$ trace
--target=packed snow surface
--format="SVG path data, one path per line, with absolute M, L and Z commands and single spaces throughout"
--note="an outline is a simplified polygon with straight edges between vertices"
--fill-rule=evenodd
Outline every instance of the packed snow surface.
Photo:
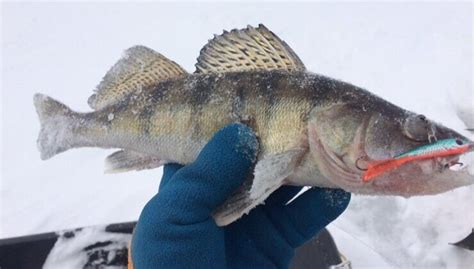
M 36 145 L 39 123 L 32 101 L 33 93 L 40 92 L 58 99 L 77 111 L 90 111 L 86 101 L 105 73 L 119 58 L 123 50 L 137 44 L 148 46 L 170 58 L 191 72 L 200 49 L 213 35 L 228 30 L 263 23 L 289 44 L 311 71 L 346 81 L 365 88 L 402 107 L 420 113 L 473 138 L 465 129 L 473 117 L 472 55 L 472 3 L 243 3 L 160 3 L 85 3 L 81 4 L 41 3 L 2 3 L 1 71 L 2 99 L 0 226 L 0 238 L 99 224 L 136 220 L 143 205 L 157 192 L 161 170 L 103 175 L 103 159 L 112 152 L 96 149 L 73 150 L 41 162 Z M 335 222 L 329 226 L 343 254 L 351 260 L 355 268 L 377 268 L 390 266 L 397 268 L 472 268 L 474 253 L 448 245 L 465 237 L 474 225 L 474 188 L 470 186 L 434 196 L 410 198 L 354 196 L 348 210 Z
M 104 264 L 109 264 L 113 260 L 117 251 L 122 251 L 126 249 L 131 239 L 131 235 L 127 234 L 107 232 L 103 226 L 85 228 L 77 231 L 66 231 L 70 234 L 73 233 L 73 236 L 68 236 L 63 232 L 59 234 L 59 238 L 49 253 L 43 266 L 44 269 L 82 268 L 89 261 L 88 252 L 91 252 L 95 249 L 88 249 L 96 242 L 105 242 L 108 243 L 101 247 L 96 247 L 101 251 L 108 252 L 108 255 L 101 260 L 99 259 L 95 261 Z M 107 269 L 112 269 L 114 266 L 108 266 Z

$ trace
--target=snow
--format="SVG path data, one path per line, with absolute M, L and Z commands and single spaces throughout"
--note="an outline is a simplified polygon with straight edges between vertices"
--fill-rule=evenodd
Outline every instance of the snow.
M 72 150 L 41 162 L 36 145 L 39 123 L 32 101 L 33 93 L 40 92 L 52 96 L 78 111 L 89 111 L 87 100 L 108 69 L 115 63 L 126 48 L 139 44 L 153 48 L 192 72 L 200 48 L 217 32 L 263 23 L 291 46 L 309 70 L 361 86 L 402 107 L 420 113 L 458 131 L 467 128 L 457 114 L 465 120 L 473 117 L 472 56 L 472 3 L 246 3 L 69 3 L 2 3 L 1 76 L 2 99 L 1 148 L 0 238 L 99 224 L 136 220 L 141 209 L 157 190 L 162 169 L 121 174 L 103 175 L 103 159 L 113 151 L 93 149 Z M 474 253 L 448 245 L 466 236 L 474 225 L 474 190 L 472 186 L 433 196 L 411 198 L 354 196 L 348 210 L 329 227 L 343 254 L 351 260 L 355 268 L 377 268 L 389 266 L 397 268 L 472 268 Z
M 109 244 L 101 247 L 100 250 L 109 252 L 105 261 L 99 260 L 94 262 L 99 262 L 110 263 L 114 258 L 115 251 L 126 249 L 127 246 L 131 239 L 131 234 L 127 234 L 107 232 L 106 231 L 104 226 L 86 228 L 78 231 L 66 231 L 70 234 L 73 233 L 73 237 L 69 236 L 65 233 L 61 233 L 58 239 L 47 257 L 43 268 L 46 269 L 81 268 L 88 262 L 88 255 L 94 250 L 88 250 L 86 249 L 91 246 L 91 242 L 109 242 Z M 113 265 L 106 268 L 112 269 Z

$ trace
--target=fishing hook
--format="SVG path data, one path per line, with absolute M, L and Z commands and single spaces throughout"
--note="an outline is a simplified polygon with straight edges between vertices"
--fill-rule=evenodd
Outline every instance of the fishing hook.
M 359 165 L 359 161 L 363 158 L 367 158 L 369 156 L 364 155 L 362 156 L 361 156 L 356 160 L 355 164 L 356 168 L 362 171 L 366 171 L 369 169 L 365 168 L 361 168 Z
M 432 124 L 430 124 L 428 135 L 428 139 L 429 143 L 432 143 L 434 138 L 434 142 L 437 142 L 438 140 L 436 136 L 436 130 L 434 125 Z
M 455 162 L 453 163 L 446 163 L 444 166 L 445 169 L 447 169 L 455 165 L 460 165 L 458 166 L 462 167 L 465 165 L 461 162 Z

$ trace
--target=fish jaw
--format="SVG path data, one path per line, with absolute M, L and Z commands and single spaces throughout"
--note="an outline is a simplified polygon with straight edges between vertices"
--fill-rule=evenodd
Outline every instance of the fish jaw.
M 447 163 L 452 163 L 458 161 L 459 157 L 452 157 L 437 158 L 418 161 L 408 163 L 396 169 L 386 173 L 365 184 L 366 186 L 360 189 L 360 193 L 372 193 L 373 189 L 378 194 L 397 195 L 405 197 L 409 197 L 419 195 L 432 195 L 448 191 L 457 188 L 474 184 L 474 175 L 469 174 L 467 165 L 460 169 L 455 170 L 445 165 Z
M 362 173 L 340 161 L 335 162 L 331 152 L 320 143 L 318 144 L 313 144 L 313 149 L 316 145 L 321 153 L 318 159 L 319 169 L 331 183 L 343 189 L 354 193 L 374 195 L 394 195 L 406 197 L 437 194 L 457 188 L 474 184 L 474 176 L 468 172 L 468 166 L 464 166 L 460 169 L 456 170 L 452 169 L 452 166 L 459 162 L 460 155 L 456 155 L 439 158 L 428 159 L 410 162 L 403 165 L 397 168 L 374 178 L 369 182 L 364 182 Z
M 472 142 L 465 141 L 466 143 L 462 145 L 463 141 L 458 140 L 461 146 L 457 146 L 454 148 L 443 148 L 422 153 L 412 154 L 412 150 L 407 154 L 403 154 L 394 158 L 386 160 L 380 161 L 376 161 L 370 164 L 369 165 L 363 176 L 363 181 L 368 182 L 380 175 L 385 173 L 389 170 L 395 169 L 400 166 L 406 163 L 421 160 L 437 159 L 442 168 L 448 168 L 456 164 L 458 164 L 459 156 L 471 150 Z M 421 147 L 426 149 L 426 146 Z
M 425 195 L 441 193 L 453 189 L 474 184 L 474 175 L 469 173 L 469 164 L 465 165 L 459 161 L 463 157 L 474 149 L 472 141 L 466 140 L 466 145 L 457 149 L 449 150 L 428 156 L 422 156 L 406 162 L 392 170 L 378 174 L 369 180 L 364 180 L 367 175 L 363 175 L 363 179 L 369 187 L 377 190 L 407 197 L 415 195 Z
M 319 136 L 318 129 L 315 124 L 310 123 L 308 129 L 308 139 L 315 163 L 321 173 L 326 179 L 329 185 L 333 185 L 343 189 L 354 193 L 372 195 L 394 195 L 406 197 L 437 194 L 457 188 L 474 184 L 474 176 L 468 172 L 468 166 L 464 166 L 460 169 L 453 169 L 454 165 L 458 163 L 461 156 L 466 153 L 474 150 L 473 142 L 469 140 L 467 152 L 440 157 L 436 157 L 412 161 L 404 164 L 394 169 L 375 177 L 369 182 L 363 182 L 364 171 L 356 167 L 350 158 L 342 158 L 336 154 L 324 143 L 324 139 Z M 349 150 L 353 155 L 366 156 L 363 145 L 365 140 L 364 125 L 361 126 L 354 138 L 353 145 L 353 149 Z

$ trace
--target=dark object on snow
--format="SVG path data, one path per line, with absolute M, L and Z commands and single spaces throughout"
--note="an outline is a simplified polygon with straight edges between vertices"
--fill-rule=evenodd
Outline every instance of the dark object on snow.
M 94 229 L 99 230 L 103 230 L 104 234 L 114 235 L 119 234 L 131 235 L 136 222 L 129 222 L 127 223 L 112 224 L 102 228 L 94 227 L 82 228 L 54 233 L 54 232 L 41 234 L 0 240 L 0 268 L 5 269 L 34 269 L 41 268 L 44 264 L 48 256 L 59 239 L 67 242 L 80 236 L 80 234 Z M 296 250 L 295 257 L 291 264 L 290 268 L 298 269 L 302 268 L 327 269 L 342 262 L 335 244 L 331 236 L 325 228 L 318 235 Z M 118 242 L 121 240 L 111 240 L 99 241 L 95 240 L 90 242 L 84 248 L 79 245 L 78 253 L 86 254 L 87 260 L 83 267 L 87 269 L 100 268 L 106 268 L 110 266 L 126 268 L 127 264 L 128 247 L 128 242 Z
M 53 248 L 58 236 L 56 233 L 45 233 L 41 234 L 5 239 L 0 240 L 0 268 L 7 268 L 5 269 L 16 268 L 28 269 L 31 268 L 41 268 L 49 252 Z
M 80 228 L 66 231 L 45 233 L 41 234 L 12 238 L 4 239 L 0 240 L 0 268 L 5 269 L 33 269 L 42 268 L 48 256 L 59 239 L 66 240 L 74 240 L 77 234 L 90 229 L 97 229 L 97 227 L 90 227 L 86 228 Z M 86 246 L 78 250 L 87 256 L 87 260 L 83 267 L 88 269 L 97 268 L 108 268 L 105 266 L 122 266 L 126 269 L 127 261 L 127 247 L 128 242 L 121 242 L 122 244 L 109 240 L 104 241 L 92 241 Z M 129 222 L 127 223 L 111 224 L 103 228 L 104 233 L 112 233 L 131 234 L 136 222 Z
M 339 252 L 333 239 L 327 229 L 323 229 L 318 235 L 314 237 L 303 245 L 297 249 L 294 257 L 290 265 L 290 269 L 311 268 L 328 268 L 332 265 L 339 265 L 343 263 L 339 254 Z
M 470 251 L 474 250 L 474 227 L 471 232 L 467 237 L 460 241 L 456 243 L 453 243 L 451 244 L 465 249 L 472 250 Z

